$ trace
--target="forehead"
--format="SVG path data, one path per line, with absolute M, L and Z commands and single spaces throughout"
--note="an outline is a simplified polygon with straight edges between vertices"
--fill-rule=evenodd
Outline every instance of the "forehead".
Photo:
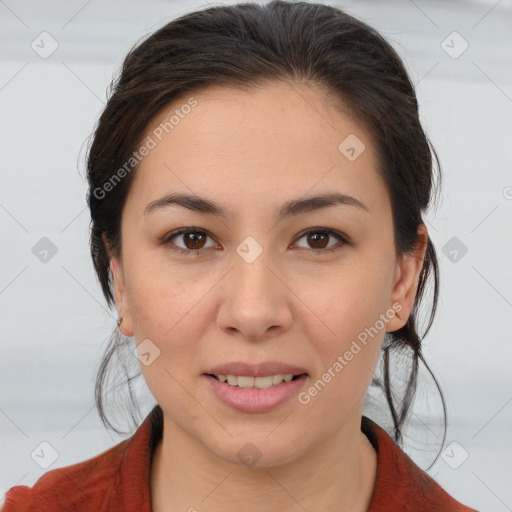
M 338 110 L 338 103 L 322 89 L 298 84 L 273 83 L 250 90 L 215 85 L 178 97 L 152 120 L 145 133 L 145 139 L 151 138 L 154 146 L 138 165 L 131 188 L 138 193 L 131 194 L 142 206 L 168 192 L 177 191 L 222 197 L 224 203 L 246 203 L 270 195 L 277 200 L 315 192 L 336 191 L 352 195 L 369 205 L 387 201 L 384 184 L 378 172 L 378 160 L 369 133 L 351 116 Z

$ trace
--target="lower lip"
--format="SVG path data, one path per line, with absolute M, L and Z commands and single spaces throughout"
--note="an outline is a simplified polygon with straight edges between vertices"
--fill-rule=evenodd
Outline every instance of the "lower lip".
M 226 382 L 222 382 L 209 375 L 203 375 L 206 379 L 215 395 L 225 404 L 239 411 L 256 413 L 267 412 L 277 407 L 299 393 L 308 377 L 306 373 L 296 379 L 289 382 L 285 382 L 267 389 L 243 388 L 233 387 Z

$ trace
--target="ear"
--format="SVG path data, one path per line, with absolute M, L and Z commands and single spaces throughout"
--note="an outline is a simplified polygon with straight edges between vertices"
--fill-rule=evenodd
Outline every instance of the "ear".
M 391 299 L 389 306 L 392 310 L 396 311 L 395 317 L 390 320 L 387 325 L 387 331 L 392 332 L 402 328 L 407 322 L 413 308 L 420 275 L 423 265 L 426 253 L 428 240 L 428 231 L 423 223 L 418 226 L 418 240 L 412 253 L 404 254 L 401 260 L 396 263 L 394 281 Z M 401 308 L 397 305 L 400 304 Z
M 113 283 L 114 298 L 117 310 L 118 316 L 123 318 L 121 325 L 119 326 L 119 330 L 126 336 L 130 337 L 134 335 L 132 316 L 130 311 L 129 304 L 126 295 L 124 270 L 121 257 L 116 257 L 112 255 L 109 243 L 104 233 L 102 236 L 109 255 L 110 255 L 110 266 Z

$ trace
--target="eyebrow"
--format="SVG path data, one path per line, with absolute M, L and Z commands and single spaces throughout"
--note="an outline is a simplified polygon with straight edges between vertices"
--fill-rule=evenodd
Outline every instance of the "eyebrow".
M 337 193 L 331 193 L 300 199 L 292 200 L 285 203 L 277 212 L 276 217 L 280 219 L 287 217 L 294 216 L 338 205 L 346 205 L 356 207 L 369 213 L 370 209 L 363 203 L 357 199 L 351 196 Z M 154 212 L 160 209 L 173 205 L 181 206 L 201 214 L 213 215 L 225 218 L 227 217 L 227 212 L 225 208 L 220 205 L 205 198 L 200 197 L 196 195 L 191 195 L 183 193 L 171 193 L 148 204 L 144 211 L 144 215 Z

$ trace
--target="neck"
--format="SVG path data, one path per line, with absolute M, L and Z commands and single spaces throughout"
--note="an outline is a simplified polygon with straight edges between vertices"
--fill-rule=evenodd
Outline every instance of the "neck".
M 310 512 L 366 512 L 372 498 L 377 472 L 377 454 L 368 439 L 360 430 L 361 417 L 355 416 L 337 432 L 305 454 L 283 465 L 251 468 L 233 464 L 217 457 L 185 432 L 164 414 L 163 436 L 154 453 L 151 471 L 152 512 L 195 511 L 206 507 L 209 512 L 226 512 L 226 503 L 232 511 L 242 509 L 246 512 L 255 512 L 267 509 L 289 512 L 301 509 Z

